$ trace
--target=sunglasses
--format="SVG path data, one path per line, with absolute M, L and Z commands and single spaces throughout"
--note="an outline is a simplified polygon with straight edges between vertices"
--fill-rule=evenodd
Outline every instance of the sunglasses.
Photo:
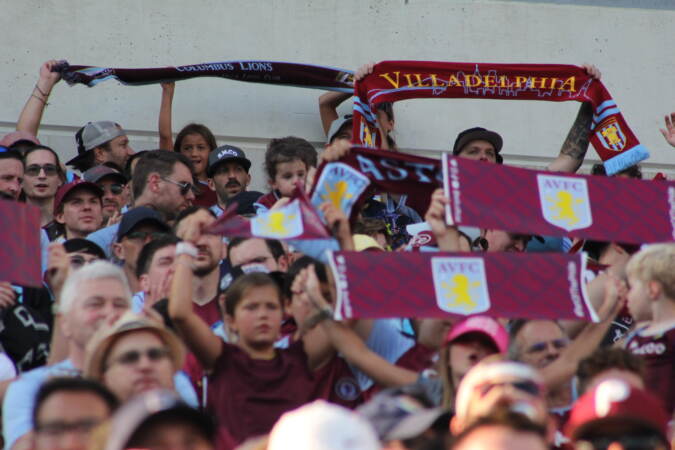
M 182 196 L 186 196 L 190 191 L 195 192 L 196 192 L 196 187 L 192 184 L 188 182 L 178 182 L 167 177 L 162 177 L 162 181 L 163 180 L 176 185 L 180 187 L 180 192 Z
M 108 190 L 114 195 L 121 195 L 124 189 L 124 185 L 119 183 L 115 183 L 107 186 L 105 185 L 98 185 L 98 186 L 102 191 L 106 192 L 106 190 Z
M 569 343 L 569 340 L 564 338 L 556 339 L 551 341 L 539 342 L 534 344 L 528 348 L 526 352 L 531 354 L 532 353 L 538 353 L 543 351 L 547 349 L 550 342 L 556 350 L 560 350 L 566 348 Z
M 135 231 L 128 234 L 125 237 L 129 239 L 137 239 L 144 240 L 149 237 L 153 240 L 161 238 L 166 236 L 166 233 L 158 232 Z
M 519 391 L 526 393 L 532 396 L 539 396 L 541 393 L 541 387 L 536 383 L 532 381 L 526 380 L 520 381 L 505 382 L 495 383 L 487 383 L 479 386 L 478 391 L 481 396 L 485 396 L 489 392 L 495 387 L 508 385 Z
M 25 174 L 31 176 L 38 176 L 42 170 L 46 176 L 53 176 L 58 174 L 58 167 L 53 164 L 46 164 L 42 165 L 36 164 L 32 164 L 27 166 L 25 170 Z
M 69 256 L 70 264 L 70 266 L 74 269 L 76 269 L 93 262 L 99 259 L 98 257 L 94 257 L 88 259 L 80 255 L 71 255 L 73 256 Z
M 144 354 L 150 361 L 155 362 L 165 359 L 169 356 L 169 350 L 164 347 L 154 347 L 144 350 L 146 351 L 130 350 L 122 354 L 113 360 L 106 368 L 108 368 L 114 364 L 118 364 L 126 366 L 134 365 L 138 363 Z
M 90 432 L 102 422 L 100 420 L 92 419 L 84 419 L 79 421 L 69 423 L 67 422 L 56 421 L 51 423 L 41 424 L 37 424 L 35 428 L 36 432 L 43 435 L 56 438 L 66 433 L 73 432 L 80 434 L 85 434 Z

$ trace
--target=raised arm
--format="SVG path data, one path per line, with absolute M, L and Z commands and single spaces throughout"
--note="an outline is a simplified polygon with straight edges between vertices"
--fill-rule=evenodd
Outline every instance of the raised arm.
M 330 305 L 322 295 L 319 286 L 314 267 L 310 266 L 302 271 L 297 277 L 293 287 L 299 295 L 305 296 L 317 308 L 317 312 L 310 320 L 320 324 L 335 348 L 352 364 L 361 370 L 379 384 L 386 387 L 396 387 L 414 383 L 418 377 L 418 373 L 393 365 L 370 350 L 359 336 L 350 328 L 342 323 L 332 320 L 332 311 Z
M 548 165 L 547 170 L 554 171 L 573 173 L 577 171 L 583 162 L 590 140 L 590 131 L 593 113 L 593 109 L 591 103 L 585 102 L 580 107 L 576 118 L 562 146 L 558 157 Z M 593 65 L 584 64 L 582 66 L 592 78 L 600 80 L 601 74 L 599 70 Z
M 159 139 L 159 149 L 173 150 L 172 119 L 172 104 L 175 86 L 175 82 L 168 82 L 164 83 L 161 83 L 162 93 L 158 123 Z
M 659 129 L 663 135 L 665 139 L 671 146 L 675 147 L 675 111 L 669 115 L 665 115 L 665 128 Z
M 44 110 L 48 103 L 48 99 L 54 86 L 61 78 L 59 72 L 52 72 L 52 67 L 59 61 L 51 60 L 42 64 L 39 70 L 39 78 L 20 114 L 16 129 L 19 131 L 25 131 L 37 137 L 39 127 Z
M 320 205 L 319 209 L 323 212 L 329 227 L 334 236 L 339 243 L 341 250 L 346 251 L 355 251 L 354 243 L 348 219 L 342 210 L 334 205 L 332 202 L 326 202 Z
M 351 97 L 352 93 L 335 92 L 331 91 L 323 94 L 319 97 L 319 111 L 323 129 L 327 136 L 332 122 L 338 118 L 338 114 L 337 109 L 339 105 Z
M 570 380 L 576 372 L 580 360 L 590 355 L 598 346 L 609 329 L 613 320 L 623 306 L 620 282 L 617 278 L 609 276 L 605 286 L 605 296 L 602 306 L 597 310 L 601 322 L 595 323 L 588 323 L 555 361 L 540 370 L 548 389 L 553 389 Z
M 206 211 L 198 211 L 183 220 L 179 225 L 177 232 L 177 236 L 183 239 L 183 243 L 177 246 L 177 254 L 175 262 L 175 269 L 169 295 L 169 314 L 181 337 L 206 370 L 212 369 L 222 350 L 222 340 L 214 334 L 208 325 L 194 312 L 192 299 L 193 289 L 193 268 L 194 258 L 190 253 L 196 254 L 197 250 L 195 244 L 201 236 L 203 228 L 214 220 Z M 180 247 L 188 246 L 185 251 Z
M 444 195 L 443 189 L 438 188 L 432 195 L 431 202 L 425 216 L 425 220 L 429 225 L 436 238 L 438 246 L 441 251 L 453 252 L 470 251 L 470 245 L 460 234 L 456 226 L 448 226 L 445 221 L 445 206 L 450 204 L 450 200 Z

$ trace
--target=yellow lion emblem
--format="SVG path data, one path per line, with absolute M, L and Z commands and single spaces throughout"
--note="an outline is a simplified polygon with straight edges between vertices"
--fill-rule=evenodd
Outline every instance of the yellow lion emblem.
M 455 274 L 451 280 L 451 284 L 444 282 L 441 283 L 441 287 L 446 290 L 445 297 L 448 301 L 447 303 L 448 307 L 463 307 L 466 311 L 470 311 L 477 307 L 477 305 L 470 294 L 470 290 L 480 286 L 480 282 L 470 282 L 468 277 L 463 274 Z
M 285 235 L 289 233 L 287 226 L 287 223 L 295 218 L 295 215 L 287 215 L 282 211 L 271 211 L 264 217 L 259 217 L 255 219 L 264 229 L 268 233 L 278 235 Z
M 608 141 L 610 145 L 619 146 L 623 143 L 619 135 L 618 131 L 616 127 L 612 125 L 606 128 L 601 131 L 602 136 Z
M 343 180 L 336 182 L 334 189 L 327 183 L 324 184 L 327 194 L 322 194 L 321 196 L 322 200 L 326 201 L 330 201 L 336 208 L 341 209 L 341 204 L 343 199 L 348 199 L 352 198 L 352 194 L 348 193 L 348 183 Z
M 556 214 L 552 219 L 566 222 L 570 226 L 577 224 L 580 220 L 574 209 L 574 205 L 583 203 L 583 199 L 575 199 L 569 191 L 558 191 L 555 199 L 547 196 L 547 201 L 551 202 L 550 209 Z

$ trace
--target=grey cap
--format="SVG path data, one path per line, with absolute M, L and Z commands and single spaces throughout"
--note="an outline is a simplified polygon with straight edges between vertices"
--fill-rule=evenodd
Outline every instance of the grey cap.
M 350 128 L 352 123 L 353 117 L 350 113 L 341 117 L 339 117 L 332 122 L 327 135 L 327 143 L 330 144 L 331 142 L 338 133 L 345 125 L 349 124 Z
M 78 144 L 78 155 L 67 162 L 67 165 L 75 164 L 86 158 L 87 152 L 112 140 L 117 137 L 126 135 L 126 133 L 119 124 L 111 121 L 100 121 L 96 122 L 89 122 L 81 129 L 76 134 L 76 140 Z

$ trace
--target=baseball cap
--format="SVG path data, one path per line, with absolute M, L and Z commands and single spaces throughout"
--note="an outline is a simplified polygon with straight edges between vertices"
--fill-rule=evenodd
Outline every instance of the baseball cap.
M 333 121 L 330 126 L 329 130 L 327 134 L 327 144 L 330 144 L 337 134 L 341 131 L 344 126 L 348 125 L 351 127 L 353 119 L 353 115 L 349 114 L 338 118 Z
M 66 165 L 71 165 L 85 158 L 88 151 L 106 143 L 117 137 L 126 135 L 126 133 L 119 124 L 111 121 L 99 121 L 97 122 L 89 122 L 77 132 L 75 136 L 78 146 L 78 155 L 67 162 Z
M 496 155 L 497 163 L 501 164 L 503 161 L 503 157 L 498 153 L 502 150 L 503 142 L 502 137 L 497 133 L 481 127 L 474 127 L 463 131 L 458 134 L 453 147 L 453 155 L 458 155 L 464 147 L 466 145 L 472 141 L 479 140 L 484 140 L 491 143 L 494 147 L 497 154 Z
M 317 400 L 294 410 L 283 414 L 274 426 L 270 434 L 267 450 L 377 450 L 381 448 L 375 431 L 368 421 L 354 412 L 343 407 L 320 400 Z
M 77 179 L 71 182 L 61 185 L 58 189 L 55 196 L 54 201 L 54 211 L 59 211 L 66 196 L 70 194 L 74 189 L 88 189 L 94 192 L 98 197 L 102 197 L 103 193 L 101 189 L 95 184 L 81 179 Z
M 77 252 L 84 253 L 96 256 L 101 259 L 106 259 L 106 255 L 99 245 L 87 239 L 79 238 L 74 238 L 67 240 L 63 243 L 66 253 L 72 253 Z
M 179 338 L 160 323 L 127 310 L 113 325 L 102 327 L 96 332 L 87 345 L 84 368 L 84 375 L 97 380 L 101 380 L 103 375 L 105 359 L 114 343 L 122 334 L 133 331 L 150 331 L 157 334 L 169 351 L 169 356 L 176 371 L 183 367 L 185 356 L 185 349 Z
M 117 241 L 118 241 L 130 232 L 135 227 L 142 223 L 154 224 L 164 232 L 169 233 L 171 230 L 169 226 L 164 222 L 160 213 L 153 209 L 145 206 L 139 206 L 128 211 L 122 216 L 117 233 Z
M 371 423 L 381 441 L 402 440 L 414 438 L 430 428 L 438 418 L 446 412 L 442 407 L 433 407 L 433 401 L 424 387 L 421 383 L 417 383 L 399 388 L 389 388 L 378 393 L 369 401 L 359 406 L 356 411 Z
M 37 137 L 25 131 L 13 131 L 4 136 L 0 141 L 0 146 L 9 147 L 20 141 L 27 141 L 32 143 L 36 145 L 40 145 L 40 142 Z
M 121 450 L 137 443 L 133 442 L 136 433 L 142 429 L 144 425 L 160 421 L 164 418 L 169 419 L 175 424 L 175 419 L 189 423 L 195 426 L 209 441 L 213 442 L 217 431 L 213 418 L 209 415 L 184 403 L 177 393 L 171 391 L 159 389 L 142 393 L 133 397 L 116 412 L 111 421 L 110 430 L 105 447 L 106 450 Z
M 230 145 L 224 145 L 219 147 L 218 147 L 209 154 L 207 174 L 208 176 L 212 176 L 214 170 L 217 165 L 224 162 L 237 162 L 241 164 L 248 173 L 251 165 L 251 160 L 247 159 L 245 153 L 240 148 Z
M 504 354 L 507 352 L 508 348 L 509 337 L 507 332 L 501 324 L 496 320 L 488 316 L 480 315 L 469 317 L 454 325 L 445 338 L 445 344 L 451 343 L 461 336 L 470 333 L 480 333 L 488 337 L 494 345 L 498 352 Z
M 105 165 L 98 165 L 89 169 L 83 173 L 83 178 L 84 180 L 92 183 L 96 183 L 104 177 L 109 176 L 114 177 L 124 185 L 127 181 L 125 176 L 117 170 Z
M 650 393 L 635 387 L 619 379 L 609 379 L 600 383 L 591 391 L 585 394 L 575 402 L 568 421 L 565 427 L 565 434 L 575 440 L 601 426 L 603 431 L 614 425 L 617 431 L 624 430 L 630 425 L 636 425 L 656 432 L 666 443 L 669 417 L 659 399 Z

